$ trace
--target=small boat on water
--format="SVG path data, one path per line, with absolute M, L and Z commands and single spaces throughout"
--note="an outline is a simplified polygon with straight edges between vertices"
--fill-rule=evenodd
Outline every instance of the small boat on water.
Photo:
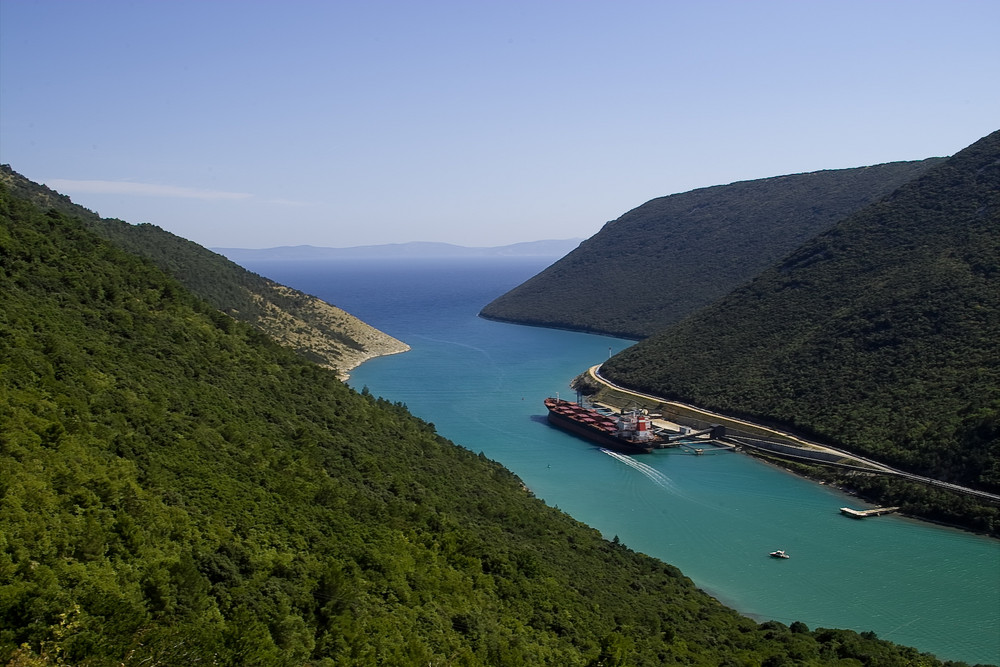
M 791 558 L 784 550 L 777 550 L 769 553 L 770 556 L 774 558 L 785 559 Z

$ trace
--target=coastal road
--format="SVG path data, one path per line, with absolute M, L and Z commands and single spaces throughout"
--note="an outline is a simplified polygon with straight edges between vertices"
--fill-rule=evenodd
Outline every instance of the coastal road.
M 707 421 L 715 420 L 726 423 L 740 424 L 769 433 L 784 440 L 789 441 L 803 448 L 833 453 L 862 465 L 876 473 L 895 476 L 974 497 L 994 503 L 1000 504 L 1000 495 L 990 493 L 931 478 L 920 476 L 897 469 L 880 462 L 842 450 L 804 440 L 791 434 L 747 421 L 712 412 L 689 404 L 664 399 L 653 395 L 637 392 L 612 382 L 600 375 L 600 365 L 594 365 L 587 371 L 593 380 L 611 389 L 645 400 L 665 405 L 672 405 L 700 415 Z

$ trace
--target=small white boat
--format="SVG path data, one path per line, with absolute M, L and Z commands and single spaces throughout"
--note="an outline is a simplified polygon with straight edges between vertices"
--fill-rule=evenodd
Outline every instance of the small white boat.
M 769 553 L 770 556 L 776 558 L 783 559 L 787 559 L 791 557 L 783 550 L 777 550 Z

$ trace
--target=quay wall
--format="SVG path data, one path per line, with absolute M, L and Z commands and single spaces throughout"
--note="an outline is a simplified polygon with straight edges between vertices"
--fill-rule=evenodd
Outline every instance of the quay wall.
M 792 457 L 834 463 L 844 462 L 844 457 L 836 453 L 798 447 L 773 441 L 729 435 L 726 440 L 745 446 L 764 450 Z

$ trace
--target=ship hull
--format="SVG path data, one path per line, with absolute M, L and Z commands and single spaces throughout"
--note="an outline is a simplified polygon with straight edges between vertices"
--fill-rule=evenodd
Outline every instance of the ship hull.
M 638 443 L 623 439 L 605 431 L 598 426 L 581 422 L 571 416 L 557 412 L 550 403 L 546 402 L 548 410 L 548 420 L 550 424 L 587 440 L 597 445 L 625 454 L 640 454 L 653 452 L 653 443 Z

